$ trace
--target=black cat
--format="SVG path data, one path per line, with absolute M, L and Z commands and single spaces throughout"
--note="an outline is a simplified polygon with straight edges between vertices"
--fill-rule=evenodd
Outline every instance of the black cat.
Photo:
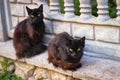
M 73 37 L 71 37 L 68 33 L 64 32 L 62 33 L 61 33 L 55 36 L 50 42 L 48 46 L 48 55 L 49 53 L 48 61 L 53 63 L 54 66 L 63 68 L 64 70 L 68 69 L 69 70 L 77 70 L 75 69 L 81 67 L 81 65 L 80 61 L 83 55 L 83 51 L 85 44 L 85 37 L 84 37 L 80 39 L 73 39 Z
M 39 8 L 31 9 L 27 7 L 26 7 L 28 14 L 29 15 L 27 19 L 24 20 L 17 24 L 14 34 L 14 38 L 13 41 L 16 52 L 16 56 L 19 58 L 27 57 L 31 57 L 35 55 L 39 54 L 46 50 L 47 47 L 42 43 L 43 41 L 44 36 L 45 32 L 45 25 L 43 19 L 44 18 L 43 13 L 43 5 L 39 5 L 41 6 Z

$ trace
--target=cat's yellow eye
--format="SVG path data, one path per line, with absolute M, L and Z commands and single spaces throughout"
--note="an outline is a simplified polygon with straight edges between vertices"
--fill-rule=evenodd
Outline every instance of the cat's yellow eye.
M 37 15 L 40 16 L 40 14 Z
M 72 52 L 73 52 L 73 49 L 70 48 L 69 51 Z
M 82 49 L 78 48 L 77 51 L 80 51 Z
M 31 18 L 34 18 L 34 15 L 31 15 Z

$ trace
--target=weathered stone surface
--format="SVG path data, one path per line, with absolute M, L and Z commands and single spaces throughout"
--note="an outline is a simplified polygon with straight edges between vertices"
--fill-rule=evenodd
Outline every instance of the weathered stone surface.
M 66 80 L 67 77 L 66 76 L 56 72 L 51 71 L 51 75 L 52 73 L 51 78 L 53 80 Z
M 16 66 L 15 74 L 24 78 L 25 79 L 33 75 L 33 73 L 35 69 L 36 68 L 32 65 L 27 64 L 25 63 L 19 62 L 15 62 L 15 68 Z
M 78 78 L 84 80 L 120 80 L 120 75 L 119 77 L 120 73 L 119 69 L 120 67 L 120 63 L 119 61 L 115 61 L 111 60 L 92 57 L 86 56 L 84 56 L 81 62 L 82 62 L 82 67 L 78 70 L 74 72 L 73 73 L 73 77 Z
M 73 23 L 72 26 L 73 36 L 76 37 L 83 37 L 84 36 L 88 39 L 94 39 L 94 35 L 93 26 L 89 25 L 79 24 Z
M 16 65 L 12 64 L 7 68 L 8 71 L 13 72 L 15 71 L 15 66 Z
M 48 80 L 50 79 L 50 75 L 48 71 L 48 70 L 40 68 L 37 68 L 34 72 L 33 76 L 35 77 L 35 80 L 41 79 L 45 80 L 43 79 Z
M 84 50 L 88 52 L 92 52 L 100 54 L 106 54 L 112 56 L 120 57 L 120 45 L 112 44 L 103 42 L 93 41 L 86 40 L 85 49 Z
M 53 30 L 55 34 L 57 34 L 63 32 L 69 32 L 67 33 L 71 34 L 71 28 L 70 23 L 64 22 L 53 21 Z
M 95 29 L 95 36 L 96 40 L 105 41 L 109 42 L 118 43 L 120 42 L 119 39 L 120 35 L 119 37 L 119 28 L 115 27 L 99 26 L 96 26 Z
M 12 4 L 10 5 L 11 9 L 11 14 L 17 16 L 25 16 L 24 7 L 24 5 L 20 4 Z
M 16 0 L 10 0 L 10 2 L 16 2 Z
M 8 33 L 8 36 L 11 38 L 13 38 L 14 33 L 15 29 L 11 29 Z
M 1 17 L 2 19 L 1 13 L 0 11 L 0 41 L 4 41 L 3 28 L 2 24 L 2 20 Z
M 27 79 L 29 80 L 37 80 L 32 76 Z
M 54 35 L 46 34 L 45 33 L 44 39 L 44 43 L 48 44 L 50 40 L 54 37 Z
M 32 70 L 36 68 L 32 65 L 27 64 L 25 63 L 19 62 L 15 62 L 15 66 L 19 68 L 24 71 L 25 74 L 29 74 L 30 70 Z
M 88 39 L 94 39 L 94 33 L 93 26 L 92 25 L 88 25 L 80 24 L 73 23 L 72 26 L 72 32 L 74 37 L 83 37 L 84 36 Z
M 27 18 L 28 17 L 19 17 L 18 22 L 20 22 Z
M 10 41 L 2 42 L 0 42 L 0 56 L 5 56 L 3 57 L 9 58 L 15 60 L 16 58 L 15 51 L 13 45 L 13 41 L 11 39 Z
M 53 26 L 51 21 L 46 19 L 44 19 L 45 24 L 46 28 L 46 33 L 53 33 Z
M 12 16 L 12 27 L 15 28 L 18 23 L 18 17 Z
M 27 80 L 27 76 L 22 70 L 17 67 L 16 66 L 15 73 L 16 75 L 21 77 L 25 80 Z
M 28 4 L 32 3 L 32 0 L 17 0 L 18 3 L 30 3 Z
M 68 75 L 66 80 L 74 80 L 74 78 L 70 76 L 69 77 Z

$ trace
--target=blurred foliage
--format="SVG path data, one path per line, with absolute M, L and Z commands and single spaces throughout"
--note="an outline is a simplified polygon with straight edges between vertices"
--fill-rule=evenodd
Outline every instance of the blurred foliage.
M 113 18 L 117 17 L 116 11 L 117 13 L 116 6 L 117 8 L 116 1 L 117 0 L 108 0 L 108 5 L 109 7 L 108 11 L 109 9 L 109 14 L 111 18 Z M 97 11 L 98 11 L 97 6 L 97 0 L 91 0 L 91 2 L 92 6 L 91 4 L 92 10 L 92 15 L 96 16 L 97 17 L 98 16 Z M 79 8 L 80 4 L 79 0 L 74 0 L 74 6 L 75 12 L 74 10 L 75 15 L 78 15 L 79 17 L 80 13 L 80 6 Z M 60 11 L 63 15 L 65 13 L 64 8 L 65 8 L 64 5 L 64 0 L 59 0 L 60 6 Z M 49 5 L 50 1 L 48 0 L 46 0 Z
M 20 77 L 17 77 L 12 71 L 8 71 L 8 68 L 9 66 L 14 64 L 13 61 L 8 61 L 5 57 L 4 60 L 2 62 L 2 69 L 0 69 L 0 80 L 24 80 Z

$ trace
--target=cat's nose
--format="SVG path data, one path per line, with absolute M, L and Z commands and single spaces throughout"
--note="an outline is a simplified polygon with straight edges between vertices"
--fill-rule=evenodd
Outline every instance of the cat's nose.
M 77 53 L 72 53 L 72 56 L 75 56 L 76 54 Z

